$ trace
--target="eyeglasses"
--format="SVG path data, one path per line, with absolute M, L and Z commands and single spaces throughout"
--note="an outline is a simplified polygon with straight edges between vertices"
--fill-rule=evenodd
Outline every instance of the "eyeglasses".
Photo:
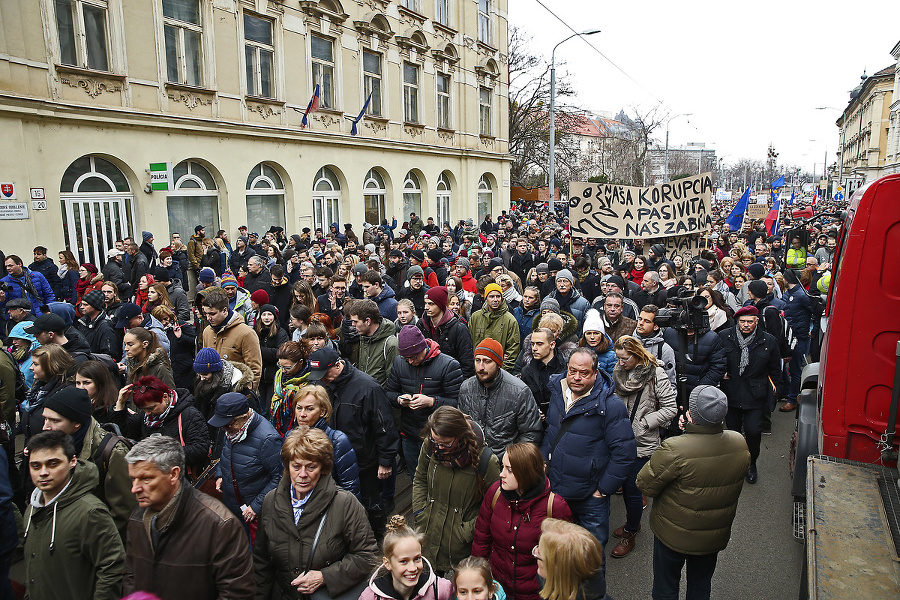
M 440 443 L 435 440 L 433 436 L 429 436 L 430 442 L 435 448 L 443 450 L 451 449 L 457 442 L 456 438 L 450 443 Z

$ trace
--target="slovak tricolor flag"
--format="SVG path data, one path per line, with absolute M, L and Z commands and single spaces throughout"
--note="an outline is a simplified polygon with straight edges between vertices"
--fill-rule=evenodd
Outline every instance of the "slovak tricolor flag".
M 778 235 L 780 216 L 780 210 L 781 200 L 779 197 L 774 203 L 765 220 L 765 224 L 768 235 Z
M 308 125 L 308 115 L 313 112 L 317 112 L 319 110 L 320 100 L 320 88 L 319 84 L 316 84 L 315 90 L 313 95 L 306 109 L 303 117 L 301 123 L 301 127 L 304 128 Z

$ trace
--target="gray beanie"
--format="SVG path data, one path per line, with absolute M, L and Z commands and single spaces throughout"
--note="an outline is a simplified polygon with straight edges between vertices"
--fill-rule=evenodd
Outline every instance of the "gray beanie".
M 708 427 L 720 425 L 724 421 L 728 408 L 726 395 L 718 388 L 708 385 L 701 385 L 693 389 L 689 397 L 689 409 L 692 422 L 697 425 Z
M 467 270 L 471 269 L 470 268 L 470 264 L 469 260 L 465 257 L 461 257 L 456 260 L 456 265 L 460 267 L 464 267 Z
M 407 280 L 413 277 L 424 277 L 424 271 L 420 266 L 414 265 L 408 268 L 406 272 L 406 276 Z
M 358 262 L 353 268 L 354 277 L 358 278 L 369 270 L 367 265 L 362 262 Z
M 539 264 L 535 267 L 536 273 L 549 273 L 549 268 L 548 263 L 544 262 Z
M 575 279 L 572 273 L 567 269 L 561 269 L 557 274 L 555 280 L 558 281 L 561 279 L 567 279 L 570 283 L 574 285 Z
M 558 314 L 561 314 L 561 311 L 559 303 L 555 298 L 549 297 L 544 299 L 541 303 L 541 313 L 545 310 L 550 310 Z

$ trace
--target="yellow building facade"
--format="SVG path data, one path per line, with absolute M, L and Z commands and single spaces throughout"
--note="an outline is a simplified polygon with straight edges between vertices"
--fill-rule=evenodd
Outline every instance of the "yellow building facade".
M 198 224 L 232 233 L 242 224 L 262 233 L 274 224 L 291 232 L 351 222 L 359 232 L 364 221 L 407 220 L 410 212 L 450 223 L 506 209 L 509 198 L 507 32 L 507 0 L 10 0 L 0 3 L 0 131 L 5 149 L 0 155 L 0 249 L 28 258 L 34 244 L 48 246 L 52 258 L 61 249 L 70 248 L 79 260 L 100 263 L 117 238 L 151 231 L 161 248 L 175 231 L 186 241 Z M 303 116 L 317 90 L 319 110 Z

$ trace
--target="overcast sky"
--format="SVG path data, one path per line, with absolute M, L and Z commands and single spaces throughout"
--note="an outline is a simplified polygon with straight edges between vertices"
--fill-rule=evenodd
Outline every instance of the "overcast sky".
M 592 110 L 617 112 L 621 107 L 634 116 L 633 105 L 646 112 L 662 101 L 668 114 L 693 113 L 691 117 L 672 119 L 669 128 L 671 146 L 703 141 L 730 164 L 745 157 L 764 161 L 769 143 L 779 152 L 779 164 L 797 165 L 820 174 L 827 149 L 829 165 L 835 161 L 839 143 L 838 110 L 815 110 L 819 105 L 844 109 L 849 101 L 849 91 L 858 84 L 864 68 L 868 75 L 896 63 L 889 53 L 900 38 L 900 0 L 868 0 L 840 5 L 804 0 L 741 2 L 633 0 L 626 2 L 600 2 L 596 0 L 540 0 L 578 32 L 601 28 L 601 33 L 585 38 L 632 78 L 637 84 L 576 37 L 557 48 L 558 75 L 570 72 L 578 94 L 577 103 Z M 553 46 L 573 32 L 534 0 L 509 0 L 509 24 L 524 29 L 531 37 L 531 48 L 549 59 Z M 659 140 L 665 139 L 665 125 L 656 134 Z

